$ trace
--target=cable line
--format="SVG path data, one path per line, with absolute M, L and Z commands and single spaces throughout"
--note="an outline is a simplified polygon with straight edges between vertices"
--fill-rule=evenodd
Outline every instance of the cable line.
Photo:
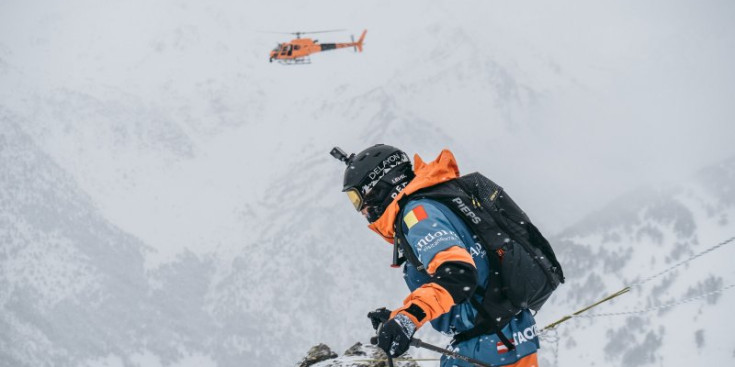
M 570 315 L 567 315 L 541 329 L 539 334 L 542 334 L 573 318 L 584 317 L 595 317 L 595 315 L 583 316 L 581 314 L 599 305 L 615 298 L 630 291 L 631 288 L 638 287 L 671 271 L 704 255 L 735 241 L 735 236 L 724 241 L 692 256 L 662 271 L 629 286 L 625 287 L 619 291 L 600 300 Z M 730 285 L 718 290 L 702 295 L 683 300 L 669 304 L 639 311 L 632 311 L 629 313 L 624 312 L 607 314 L 596 314 L 600 316 L 605 315 L 607 316 L 631 314 L 637 314 L 663 308 L 671 307 L 707 296 L 713 294 L 722 292 L 734 286 Z
M 683 265 L 692 261 L 697 258 L 702 256 L 717 249 L 734 241 L 735 241 L 735 237 L 731 237 L 733 238 L 728 239 L 699 253 L 694 255 L 689 258 L 674 265 L 662 271 L 639 282 L 631 285 L 628 287 L 638 287 L 669 272 Z
M 723 287 L 719 289 L 696 296 L 684 299 L 674 302 L 666 304 L 635 311 L 620 312 L 614 313 L 607 313 L 584 315 L 576 315 L 572 317 L 585 318 L 607 317 L 612 316 L 635 315 L 663 309 L 669 308 L 704 298 L 712 295 L 721 293 L 731 288 L 735 287 L 735 284 L 730 284 L 730 285 Z

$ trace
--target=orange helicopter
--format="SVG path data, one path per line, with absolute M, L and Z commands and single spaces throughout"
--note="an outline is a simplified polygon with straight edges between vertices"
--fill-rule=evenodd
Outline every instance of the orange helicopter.
M 269 32 L 276 33 L 295 34 L 297 38 L 287 43 L 279 43 L 270 53 L 269 62 L 276 60 L 280 63 L 289 65 L 298 64 L 307 64 L 311 63 L 309 55 L 319 52 L 349 47 L 354 47 L 356 52 L 362 52 L 363 43 L 367 30 L 363 31 L 358 41 L 354 42 L 354 37 L 352 37 L 352 42 L 346 43 L 318 43 L 318 40 L 313 40 L 309 38 L 301 38 L 301 35 L 306 34 L 337 32 L 343 30 L 330 30 L 326 31 L 304 32 Z

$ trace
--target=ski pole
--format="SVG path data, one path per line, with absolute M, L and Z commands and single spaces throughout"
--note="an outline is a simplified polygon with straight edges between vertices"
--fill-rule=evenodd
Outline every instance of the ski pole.
M 423 348 L 449 356 L 458 359 L 462 360 L 466 362 L 471 363 L 479 367 L 495 367 L 495 366 L 463 355 L 456 352 L 426 343 L 417 338 L 413 338 L 410 343 L 411 345 L 419 348 Z
M 418 348 L 422 348 L 436 352 L 458 359 L 462 360 L 466 362 L 471 363 L 479 367 L 496 367 L 486 363 L 463 355 L 431 344 L 426 343 L 417 338 L 413 338 L 410 343 L 410 345 Z M 377 345 L 377 337 L 372 337 L 370 341 L 373 345 Z M 388 364 L 392 367 L 392 360 L 389 354 L 385 353 L 388 355 Z
M 626 287 L 621 290 L 615 293 L 604 298 L 599 301 L 580 310 L 570 315 L 565 316 L 541 329 L 541 332 L 552 329 L 562 323 L 566 321 L 601 304 L 628 292 L 632 289 L 630 287 Z

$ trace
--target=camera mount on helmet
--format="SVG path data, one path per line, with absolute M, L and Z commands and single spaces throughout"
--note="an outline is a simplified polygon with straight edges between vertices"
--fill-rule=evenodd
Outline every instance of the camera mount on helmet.
M 343 162 L 347 165 L 349 165 L 351 160 L 355 157 L 354 153 L 348 156 L 342 149 L 338 147 L 334 147 L 330 152 L 331 155 L 335 158 Z

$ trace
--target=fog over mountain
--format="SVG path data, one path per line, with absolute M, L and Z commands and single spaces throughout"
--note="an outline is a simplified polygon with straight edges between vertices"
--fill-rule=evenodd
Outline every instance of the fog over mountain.
M 505 187 L 551 239 L 569 279 L 537 317 L 544 325 L 627 285 L 636 283 L 735 235 L 735 146 L 734 107 L 735 5 L 729 1 L 622 1 L 584 2 L 416 1 L 220 2 L 209 4 L 182 0 L 29 2 L 5 0 L 0 7 L 0 366 L 188 366 L 293 365 L 321 341 L 340 353 L 373 332 L 364 314 L 379 306 L 396 307 L 407 293 L 399 271 L 389 268 L 391 248 L 369 231 L 340 191 L 344 165 L 326 154 L 336 144 L 352 152 L 383 141 L 432 161 L 443 147 L 454 151 L 462 173 L 481 171 Z M 730 244 L 633 289 L 630 293 L 589 313 L 601 316 L 575 319 L 558 328 L 559 343 L 544 340 L 540 354 L 544 366 L 630 366 L 724 364 L 735 358 L 727 311 L 735 305 L 735 289 L 669 308 L 612 317 L 600 314 L 645 310 L 705 294 L 735 283 L 735 273 L 727 262 L 735 247 Z M 315 34 L 321 42 L 345 41 L 367 28 L 364 53 L 341 50 L 313 55 L 309 66 L 285 66 L 267 63 L 267 51 L 292 36 L 270 33 L 345 28 L 346 32 Z M 429 341 L 444 341 L 426 328 L 418 336 Z

